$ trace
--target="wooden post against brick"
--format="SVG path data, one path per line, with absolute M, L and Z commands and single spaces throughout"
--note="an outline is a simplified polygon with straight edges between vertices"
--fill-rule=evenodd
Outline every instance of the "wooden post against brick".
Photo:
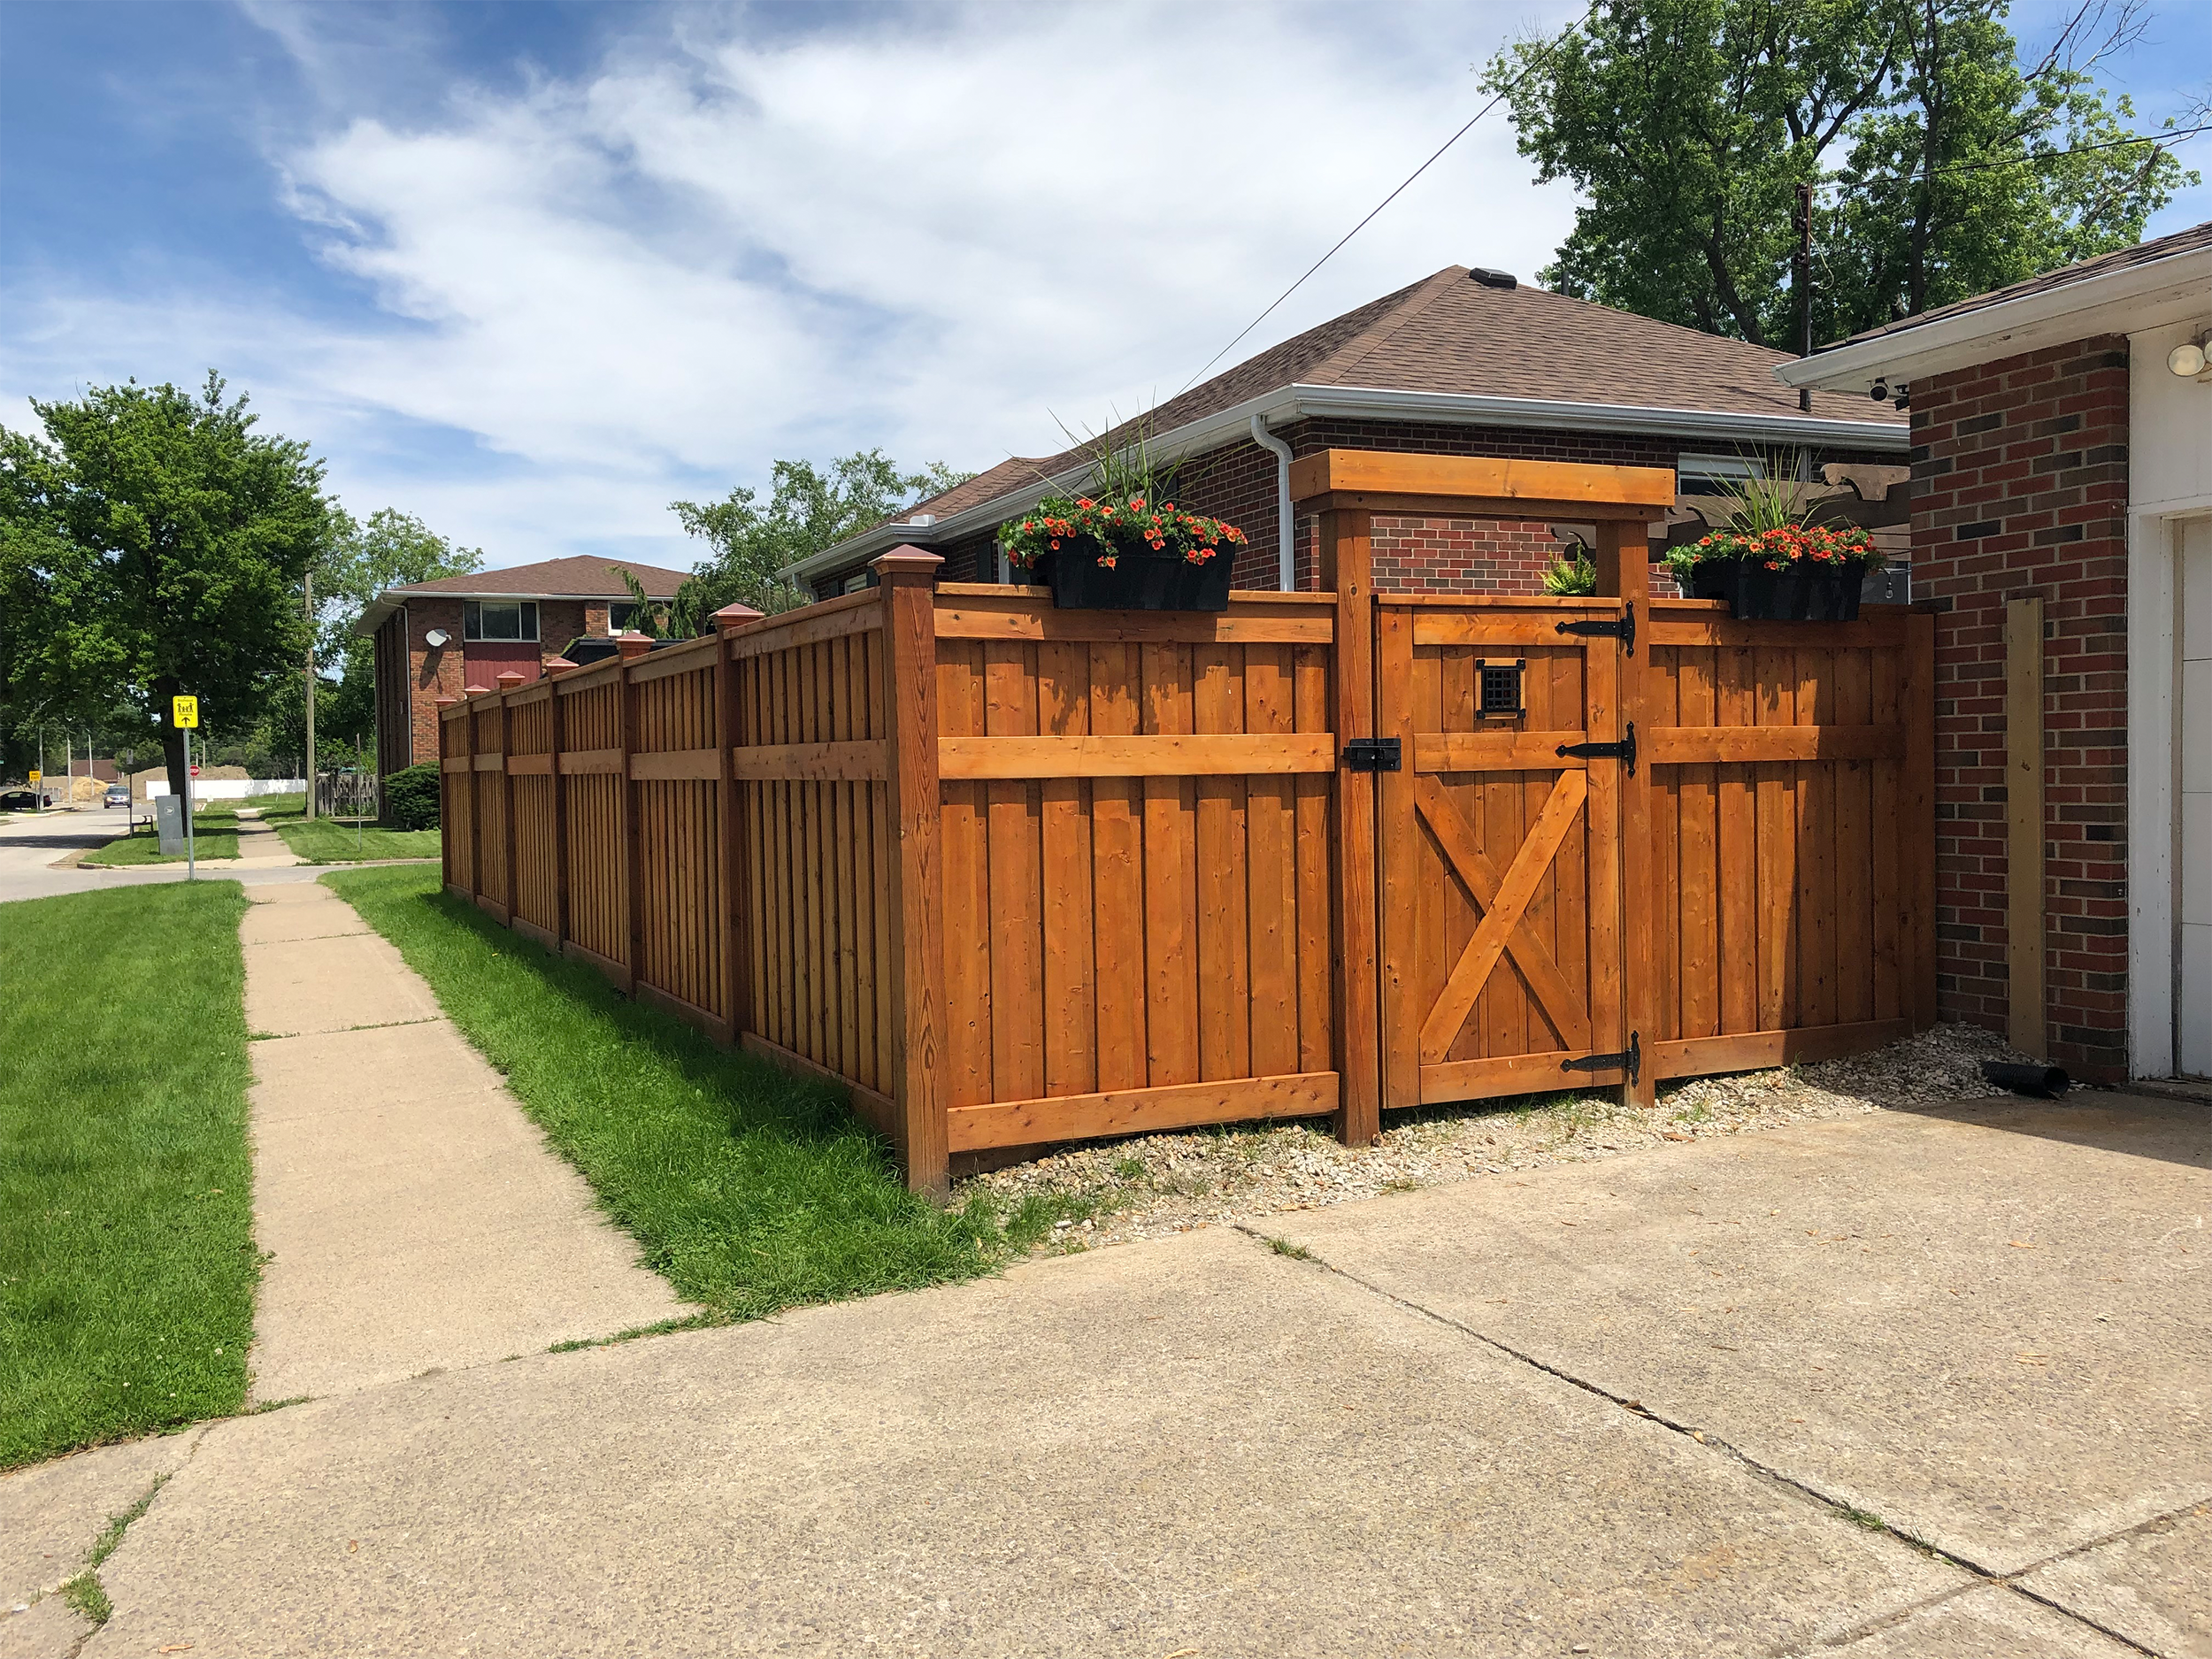
M 751 1012 L 750 944 L 753 909 L 746 879 L 749 867 L 742 789 L 735 776 L 733 753 L 741 730 L 738 672 L 730 657 L 729 634 L 762 618 L 763 612 L 734 603 L 712 613 L 718 639 L 714 672 L 717 744 L 719 759 L 718 807 L 724 999 L 728 1041 L 733 1047 L 741 1041 Z
M 903 546 L 879 557 L 871 566 L 881 583 L 886 672 L 884 726 L 887 733 L 888 794 L 895 817 L 895 846 L 889 867 L 894 945 L 889 954 L 895 1023 L 889 1087 L 907 1182 L 915 1190 L 941 1194 L 949 1190 L 948 1110 L 942 1073 L 943 965 L 942 882 L 939 843 L 941 811 L 937 750 L 934 582 L 941 557 Z
M 1381 1077 L 1379 907 L 1375 774 L 1340 766 L 1336 772 L 1338 815 L 1335 883 L 1338 949 L 1334 966 L 1334 1025 L 1339 1036 L 1339 1136 L 1346 1145 L 1370 1146 L 1380 1133 Z M 1349 741 L 1375 735 L 1375 611 L 1371 565 L 1371 512 L 1331 506 L 1320 515 L 1321 582 L 1336 595 L 1333 664 L 1336 733 L 1340 753 Z
M 1623 999 L 1627 1026 L 1640 1042 L 1647 1058 L 1634 1079 L 1622 1085 L 1622 1103 L 1632 1107 L 1654 1105 L 1657 1079 L 1651 1055 L 1659 1033 L 1654 930 L 1655 880 L 1651 831 L 1652 778 L 1648 761 L 1620 768 L 1617 791 L 1621 856 Z M 1619 650 L 1617 695 L 1623 731 L 1632 723 L 1644 734 L 1652 732 L 1648 664 L 1650 557 L 1647 529 L 1642 522 L 1611 520 L 1596 524 L 1594 553 L 1599 596 L 1619 597 L 1634 614 L 1637 639 Z M 1614 833 L 1610 826 L 1591 825 L 1600 836 Z
M 1916 611 L 1906 618 L 1906 649 L 1901 703 L 1906 724 L 1906 754 L 1900 791 L 1901 844 L 1904 850 L 1901 879 L 1905 883 L 1907 976 L 1905 1003 L 1915 1031 L 1931 1027 L 1937 1020 L 1935 724 L 1936 616 Z
M 640 843 L 638 790 L 631 776 L 631 762 L 638 744 L 638 692 L 631 679 L 631 666 L 651 651 L 649 638 L 632 630 L 618 637 L 617 647 L 622 663 L 615 677 L 620 763 L 618 773 L 620 860 L 622 865 L 626 957 L 622 989 L 634 994 L 641 977 L 643 931 L 642 872 Z
M 2007 887 L 2008 974 L 2008 1040 L 2013 1047 L 2039 1060 L 2049 1057 L 2046 1009 L 2046 862 L 2044 722 L 2044 601 L 2039 595 L 2008 600 L 2005 616 Z

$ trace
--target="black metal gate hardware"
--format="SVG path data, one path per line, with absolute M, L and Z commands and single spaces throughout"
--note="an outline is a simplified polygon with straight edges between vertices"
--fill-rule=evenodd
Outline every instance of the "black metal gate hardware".
M 1555 631 L 1563 634 L 1613 637 L 1621 641 L 1627 654 L 1633 654 L 1636 629 L 1633 603 L 1624 604 L 1623 616 L 1618 619 L 1587 619 L 1555 624 Z
M 1348 740 L 1341 754 L 1341 764 L 1352 770 L 1369 772 L 1397 772 L 1402 766 L 1401 740 L 1395 736 L 1384 738 L 1357 738 Z
M 1634 776 L 1637 755 L 1634 722 L 1626 725 L 1623 740 L 1617 741 L 1595 741 L 1558 746 L 1555 751 L 1558 756 L 1585 758 L 1612 758 L 1625 761 L 1627 774 Z
M 1632 1084 L 1638 1080 L 1640 1060 L 1640 1033 L 1632 1031 L 1629 1048 L 1624 1052 L 1592 1055 L 1560 1062 L 1561 1071 L 1594 1072 L 1615 1070 L 1624 1071 L 1629 1082 Z

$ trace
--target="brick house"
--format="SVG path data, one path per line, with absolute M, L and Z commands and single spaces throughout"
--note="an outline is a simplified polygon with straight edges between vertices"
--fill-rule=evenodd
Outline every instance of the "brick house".
M 437 698 L 461 696 L 467 687 L 492 687 L 499 672 L 513 670 L 534 680 L 541 677 L 543 663 L 574 639 L 611 636 L 629 625 L 635 601 L 612 569 L 627 569 L 653 600 L 671 598 L 687 572 L 591 556 L 577 556 L 395 588 L 380 594 L 355 624 L 355 632 L 373 638 L 378 767 L 385 774 L 438 754 Z
M 1160 405 L 1148 418 L 1155 450 L 1183 463 L 1179 503 L 1236 523 L 1250 537 L 1234 576 L 1243 588 L 1311 588 L 1318 568 L 1312 519 L 1293 519 L 1286 481 L 1293 459 L 1332 447 L 1659 466 L 1677 470 L 1684 488 L 1675 534 L 1703 534 L 1695 508 L 1720 480 L 1791 454 L 1819 468 L 1857 504 L 1860 521 L 1895 526 L 1897 553 L 1903 554 L 1906 502 L 1884 486 L 1902 478 L 1909 441 L 1904 416 L 1861 395 L 1815 391 L 1808 411 L 1772 375 L 1785 355 L 1550 293 L 1496 272 L 1452 266 L 1280 343 Z M 867 562 L 893 545 L 914 544 L 944 556 L 946 580 L 1002 580 L 993 541 L 999 524 L 1083 472 L 1080 452 L 1010 458 L 891 521 L 791 566 L 784 575 L 823 599 L 868 581 Z M 1380 516 L 1374 523 L 1374 575 L 1380 589 L 1532 593 L 1567 526 Z
M 2212 1075 L 2212 374 L 2203 365 L 2212 319 L 2212 222 L 1862 334 L 1778 371 L 1783 381 L 1845 395 L 1910 392 L 1914 600 L 1938 613 L 1939 999 L 1942 1016 L 1989 1025 L 2093 1080 Z

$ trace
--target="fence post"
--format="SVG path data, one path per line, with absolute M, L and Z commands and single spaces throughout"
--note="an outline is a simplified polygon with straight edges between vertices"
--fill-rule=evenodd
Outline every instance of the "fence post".
M 442 881 L 448 889 L 456 886 L 451 842 L 453 815 L 461 799 L 461 790 L 449 781 L 455 775 L 447 766 L 449 741 L 445 734 L 449 725 L 445 712 L 461 700 L 449 696 L 434 697 L 434 704 L 438 710 L 437 722 L 438 741 L 436 745 L 440 769 L 440 808 Z M 310 758 L 308 786 L 311 791 L 315 787 Z M 468 787 L 473 787 L 472 776 Z
M 1647 763 L 1632 770 L 1621 766 L 1618 782 L 1620 818 L 1624 1011 L 1629 1032 L 1655 1041 L 1659 1028 L 1655 996 L 1654 850 L 1651 842 L 1651 769 Z M 1649 571 L 1648 537 L 1641 521 L 1607 520 L 1597 523 L 1594 551 L 1598 595 L 1619 597 L 1640 614 L 1636 619 L 1643 647 L 1627 644 L 1618 657 L 1617 697 L 1621 726 L 1634 722 L 1648 733 L 1653 726 L 1648 707 Z M 1654 1064 L 1647 1061 L 1632 1080 L 1622 1086 L 1622 1103 L 1627 1106 L 1649 1106 L 1656 1101 Z M 1606 826 L 1592 825 L 1596 833 L 1606 833 Z
M 556 955 L 559 954 L 569 939 L 569 881 L 565 786 L 560 763 L 565 737 L 563 699 L 557 684 L 549 691 L 549 745 L 548 774 L 550 789 L 551 837 L 554 864 L 554 929 Z M 562 656 L 547 660 L 545 669 L 549 680 L 574 671 L 579 665 Z
M 1907 618 L 1903 707 L 1907 725 L 1906 754 L 1900 802 L 1904 846 L 1908 849 L 1905 876 L 1911 925 L 1909 1002 L 1915 1031 L 1930 1027 L 1938 1020 L 1937 943 L 1935 926 L 1936 825 L 1934 725 L 1936 654 L 1936 617 L 1916 611 Z
M 1373 773 L 1340 767 L 1337 772 L 1336 896 L 1339 946 L 1333 976 L 1340 1063 L 1338 1132 L 1345 1145 L 1372 1145 L 1380 1133 L 1380 1021 L 1375 780 Z M 1371 512 L 1332 507 L 1320 515 L 1322 584 L 1336 592 L 1333 676 L 1338 746 L 1375 735 L 1374 629 Z
M 895 816 L 896 846 L 890 864 L 890 911 L 896 937 L 890 961 L 895 1024 L 890 1086 L 907 1182 L 915 1190 L 943 1194 L 949 1188 L 948 1113 L 940 1067 L 943 936 L 939 841 L 941 811 L 937 756 L 936 666 L 933 588 L 941 557 L 909 546 L 881 555 L 871 564 L 883 589 L 887 792 Z
M 513 775 L 511 764 L 513 723 L 511 694 L 527 681 L 520 672 L 510 669 L 495 677 L 499 688 L 499 741 L 500 762 L 498 792 L 501 802 L 503 850 L 503 900 L 505 923 L 511 927 L 518 911 L 517 841 Z
M 741 729 L 738 677 L 730 656 L 729 635 L 761 618 L 763 612 L 734 603 L 712 613 L 718 639 L 715 663 L 716 729 L 719 766 L 718 810 L 724 997 L 729 1043 L 739 1045 L 750 1011 L 751 994 L 748 941 L 753 919 L 745 876 L 749 866 L 741 792 L 734 772 L 733 754 Z
M 472 900 L 480 901 L 483 895 L 483 834 L 476 763 L 480 744 L 483 713 L 480 699 L 490 695 L 490 688 L 479 685 L 464 685 L 467 712 L 463 716 L 468 764 L 465 786 L 469 818 L 470 865 L 468 890 Z
M 617 638 L 620 663 L 614 679 L 618 700 L 619 841 L 623 880 L 626 962 L 624 990 L 634 995 L 641 976 L 642 934 L 642 881 L 637 789 L 631 777 L 631 763 L 637 746 L 637 690 L 630 680 L 631 664 L 651 651 L 650 639 L 632 630 Z

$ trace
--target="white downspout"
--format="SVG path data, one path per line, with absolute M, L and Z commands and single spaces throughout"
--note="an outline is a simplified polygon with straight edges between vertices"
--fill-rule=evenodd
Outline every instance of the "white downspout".
M 1254 442 L 1277 457 L 1279 532 L 1279 589 L 1286 593 L 1295 589 L 1294 545 L 1294 521 L 1289 473 L 1293 453 L 1287 442 L 1274 436 L 1268 429 L 1260 413 L 1251 416 L 1250 430 Z

